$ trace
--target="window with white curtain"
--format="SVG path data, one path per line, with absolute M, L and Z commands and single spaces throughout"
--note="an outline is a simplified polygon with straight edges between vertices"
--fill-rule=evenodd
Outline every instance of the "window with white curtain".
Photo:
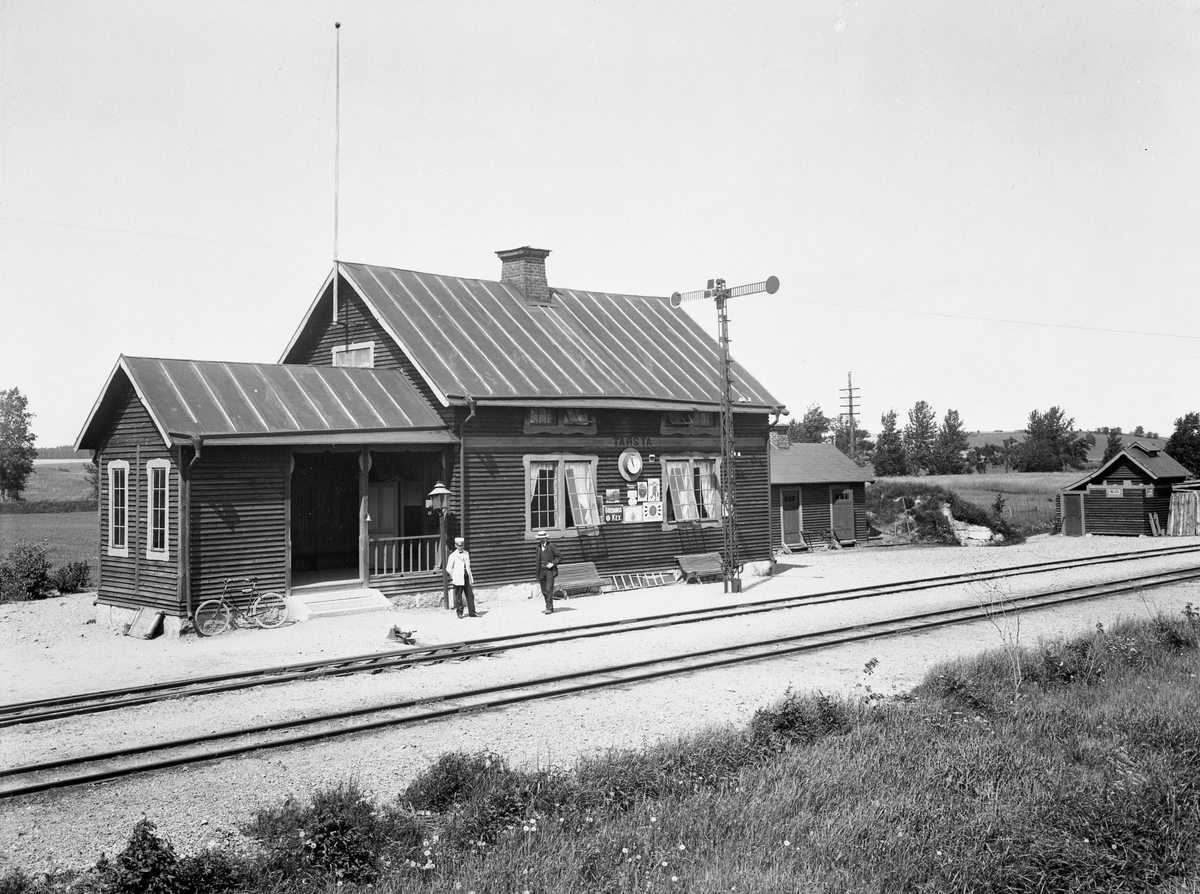
M 677 456 L 663 458 L 665 476 L 664 521 L 668 523 L 687 521 L 719 521 L 723 514 L 717 458 L 709 456 Z
M 524 430 L 526 434 L 548 433 L 553 434 L 596 434 L 596 420 L 594 412 L 587 409 L 534 407 L 525 410 Z
M 580 528 L 599 526 L 602 522 L 596 485 L 597 456 L 556 455 L 528 455 L 524 457 L 526 487 L 527 523 L 526 534 L 532 536 L 541 529 L 550 533 L 569 534 Z
M 374 368 L 374 342 L 361 342 L 352 344 L 335 346 L 332 349 L 332 366 L 339 367 Z

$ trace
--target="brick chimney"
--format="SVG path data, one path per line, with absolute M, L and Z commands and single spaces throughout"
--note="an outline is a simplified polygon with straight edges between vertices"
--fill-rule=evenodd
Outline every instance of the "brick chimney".
M 545 259 L 551 251 L 524 246 L 519 248 L 495 252 L 502 261 L 501 282 L 514 286 L 520 290 L 528 303 L 547 306 L 552 305 L 552 294 L 548 286 L 545 269 Z

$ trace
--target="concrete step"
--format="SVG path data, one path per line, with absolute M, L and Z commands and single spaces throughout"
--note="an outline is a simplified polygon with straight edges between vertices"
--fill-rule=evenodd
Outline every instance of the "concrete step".
M 380 591 L 372 588 L 353 587 L 349 588 L 293 592 L 287 600 L 289 611 L 289 617 L 297 621 L 305 621 L 318 617 L 328 617 L 391 610 L 392 605 Z

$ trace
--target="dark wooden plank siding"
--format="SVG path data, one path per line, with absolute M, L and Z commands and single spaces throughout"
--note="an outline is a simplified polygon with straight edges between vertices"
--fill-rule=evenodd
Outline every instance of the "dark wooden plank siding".
M 1109 481 L 1118 482 L 1127 480 L 1142 483 L 1151 483 L 1152 479 L 1145 472 L 1137 466 L 1127 457 L 1123 457 L 1110 469 L 1104 473 L 1104 481 L 1095 481 L 1091 484 L 1103 484 Z
M 1149 514 L 1157 511 L 1161 527 L 1165 527 L 1169 513 L 1170 493 L 1146 497 L 1143 488 L 1125 488 L 1121 498 L 1111 498 L 1102 493 L 1088 493 L 1084 495 L 1084 533 L 1132 536 L 1152 535 Z
M 619 488 L 623 495 L 629 485 L 620 473 L 616 461 L 626 446 L 637 445 L 645 462 L 642 478 L 664 478 L 662 456 L 695 451 L 719 456 L 719 438 L 712 436 L 661 435 L 661 416 L 658 412 L 598 410 L 596 435 L 513 435 L 523 430 L 523 410 L 483 407 L 464 431 L 468 471 L 467 503 L 469 550 L 481 587 L 533 580 L 535 571 L 534 544 L 525 539 L 525 454 L 571 453 L 598 457 L 596 486 L 601 497 L 608 488 Z M 566 562 L 594 561 L 601 574 L 675 569 L 675 555 L 723 549 L 723 529 L 714 527 L 664 529 L 661 523 L 600 525 L 595 536 L 567 537 L 557 541 Z M 738 523 L 741 561 L 765 561 L 770 555 L 769 491 L 766 449 L 766 417 L 738 416 L 737 425 L 740 456 L 737 467 Z M 449 486 L 459 495 L 463 488 L 457 460 Z M 457 511 L 452 520 L 452 535 L 458 528 Z
M 179 505 L 179 473 L 173 453 L 166 447 L 149 414 L 131 386 L 126 386 L 110 419 L 109 426 L 100 443 L 100 493 L 99 508 L 100 540 L 98 602 L 128 608 L 147 607 L 162 610 L 173 616 L 180 614 L 178 595 Z M 147 463 L 152 460 L 168 460 L 168 551 L 166 559 L 147 558 L 149 498 Z M 127 495 L 128 557 L 109 555 L 109 508 L 108 463 L 119 460 L 128 461 Z
M 832 529 L 832 519 L 829 484 L 806 484 L 801 487 L 801 526 L 803 531 L 815 531 L 827 533 Z
M 282 594 L 286 584 L 286 543 L 288 523 L 285 500 L 288 453 L 284 448 L 224 448 L 204 447 L 200 460 L 191 469 L 191 522 L 192 528 L 191 577 L 193 608 L 205 599 L 220 596 L 224 578 L 256 577 L 260 591 L 272 590 Z

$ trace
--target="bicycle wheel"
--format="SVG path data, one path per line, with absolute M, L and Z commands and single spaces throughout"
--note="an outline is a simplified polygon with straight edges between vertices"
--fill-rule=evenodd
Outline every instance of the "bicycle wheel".
M 273 629 L 282 625 L 287 619 L 287 605 L 283 597 L 273 592 L 268 592 L 262 594 L 255 599 L 250 610 L 250 616 L 256 625 L 263 628 Z
M 197 634 L 201 636 L 214 636 L 224 632 L 230 627 L 231 615 L 229 608 L 220 600 L 206 600 L 199 605 L 194 614 L 194 623 Z

